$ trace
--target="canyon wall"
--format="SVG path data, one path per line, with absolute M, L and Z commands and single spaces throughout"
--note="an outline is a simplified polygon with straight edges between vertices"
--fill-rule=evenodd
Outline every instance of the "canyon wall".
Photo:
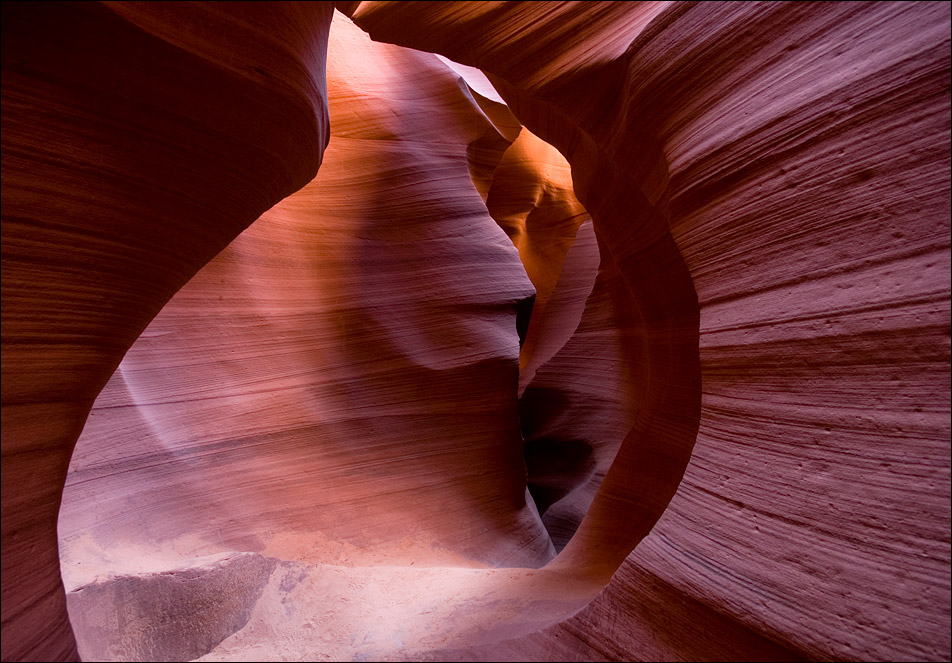
M 75 659 L 60 569 L 85 657 L 346 658 L 469 660 L 949 659 L 950 11 L 945 3 L 342 2 L 330 33 L 332 3 L 3 5 L 3 659 Z
M 165 303 L 207 262 L 268 208 L 311 180 L 319 165 L 328 130 L 324 77 L 326 37 L 333 9 L 326 5 L 200 5 L 7 3 L 3 5 L 2 188 L 2 656 L 4 660 L 52 660 L 76 657 L 59 572 L 56 527 L 60 498 L 72 451 L 92 403 L 128 349 Z
M 483 97 L 435 55 L 375 42 L 340 14 L 329 31 L 327 75 L 331 136 L 318 177 L 264 214 L 182 288 L 135 342 L 94 405 L 71 462 L 59 520 L 60 551 L 68 604 L 82 657 L 145 660 L 150 651 L 227 660 L 263 648 L 265 658 L 306 658 L 310 650 L 340 659 L 385 659 L 433 649 L 438 641 L 481 643 L 534 630 L 576 610 L 599 589 L 596 584 L 559 574 L 532 574 L 556 552 L 529 496 L 518 407 L 519 358 L 536 347 L 532 324 L 555 292 L 567 303 L 548 312 L 549 325 L 574 328 L 582 314 L 586 289 L 558 287 L 562 263 L 587 215 L 572 193 L 570 167 L 557 151 L 520 127 L 502 103 Z M 206 611 L 204 598 L 222 583 L 217 559 L 251 554 L 259 567 L 270 561 L 271 581 L 254 596 L 236 584 L 236 609 Z M 167 630 L 148 626 L 155 604 L 175 606 L 174 633 L 195 647 L 172 651 Z M 195 600 L 188 604 L 168 586 L 168 577 L 188 577 Z M 109 632 L 110 614 L 134 615 Z M 591 291 L 598 252 L 587 272 Z
M 703 642 L 662 634 L 689 614 L 700 632 L 724 616 L 812 659 L 948 658 L 949 636 L 949 6 L 891 3 L 586 3 L 446 4 L 369 2 L 352 9 L 355 21 L 377 39 L 435 52 L 486 71 L 521 122 L 564 152 L 573 168 L 576 190 L 622 272 L 631 268 L 626 241 L 650 242 L 651 219 L 630 199 L 644 196 L 660 214 L 689 270 L 700 304 L 701 415 L 697 443 L 679 491 L 650 535 L 627 558 L 604 593 L 572 621 L 486 656 L 530 657 L 547 645 L 552 657 L 669 658 L 717 657 L 740 632 L 710 628 Z M 620 538 L 636 539 L 625 527 L 642 530 L 611 504 Z M 583 427 L 589 402 L 579 400 L 579 416 L 560 410 L 555 415 Z M 606 164 L 627 178 L 628 190 L 612 190 Z M 562 424 L 562 441 L 593 433 Z M 586 541 L 587 520 L 565 552 Z M 663 297 L 671 286 L 661 278 L 651 284 Z M 487 37 L 478 41 L 459 38 L 475 32 Z M 671 608 L 647 612 L 645 602 Z M 670 464 L 644 470 L 657 476 Z M 599 495 L 587 518 L 600 511 Z
M 535 294 L 513 244 L 488 213 L 470 175 L 469 147 L 497 139 L 497 161 L 509 145 L 460 86 L 459 77 L 431 54 L 374 43 L 343 15 L 332 25 L 327 74 L 332 131 L 319 175 L 267 212 L 184 286 L 140 336 L 96 402 L 73 459 L 59 528 L 65 554 L 88 567 L 91 548 L 122 566 L 120 550 L 131 548 L 153 557 L 170 548 L 184 559 L 239 549 L 316 563 L 342 556 L 452 564 L 464 559 L 493 566 L 541 566 L 554 555 L 547 534 L 526 500 L 525 468 L 516 399 L 519 349 L 517 314 Z

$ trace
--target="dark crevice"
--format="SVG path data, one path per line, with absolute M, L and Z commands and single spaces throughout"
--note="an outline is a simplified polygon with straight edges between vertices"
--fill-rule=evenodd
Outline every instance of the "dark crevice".
M 522 347 L 525 342 L 535 302 L 535 294 L 530 296 L 519 301 L 517 305 L 517 311 L 516 324 L 520 348 Z

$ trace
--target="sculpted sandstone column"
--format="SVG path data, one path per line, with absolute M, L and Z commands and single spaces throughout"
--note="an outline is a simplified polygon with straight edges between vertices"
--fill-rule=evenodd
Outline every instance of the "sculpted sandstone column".
M 467 148 L 497 131 L 459 87 L 457 76 L 432 55 L 374 42 L 342 15 L 333 24 L 328 59 L 331 136 L 320 174 L 305 187 L 267 212 L 180 290 L 130 350 L 98 400 L 78 446 L 63 507 L 61 535 L 68 558 L 89 566 L 88 551 L 97 549 L 116 571 L 137 557 L 172 550 L 190 558 L 238 549 L 309 562 L 540 566 L 553 556 L 549 537 L 525 500 L 525 475 L 516 399 L 518 364 L 517 308 L 534 293 L 514 247 L 488 214 L 470 177 Z
M 604 347 L 613 354 L 597 377 L 610 392 L 611 413 L 605 411 L 593 431 L 568 423 L 574 431 L 559 430 L 556 421 L 569 415 L 557 388 L 543 392 L 551 401 L 527 408 L 540 398 L 530 382 L 523 399 L 522 415 L 533 452 L 543 455 L 545 446 L 555 446 L 555 455 L 591 453 L 600 487 L 593 500 L 590 492 L 572 512 L 591 506 L 575 537 L 554 564 L 605 582 L 658 518 L 674 492 L 687 463 L 695 437 L 700 398 L 697 346 L 697 301 L 689 275 L 670 235 L 661 198 L 668 173 L 657 141 L 612 113 L 612 105 L 627 102 L 619 93 L 624 71 L 620 57 L 629 43 L 663 8 L 664 4 L 554 4 L 470 5 L 454 3 L 439 7 L 418 3 L 370 3 L 361 3 L 352 16 L 373 38 L 433 51 L 486 71 L 514 113 L 528 128 L 560 150 L 572 165 L 575 193 L 591 215 L 606 266 L 605 278 L 617 273 L 615 300 L 601 298 L 608 335 L 622 332 L 625 340 Z M 599 397 L 585 393 L 573 404 L 583 411 L 600 409 Z M 472 29 L 488 36 L 484 42 L 462 41 L 457 36 Z M 592 29 L 579 31 L 572 21 L 584 21 Z M 640 151 L 638 161 L 625 158 L 634 148 Z M 583 469 L 580 486 L 589 485 Z M 619 519 L 628 523 L 623 529 L 616 526 Z M 625 330 L 613 326 L 623 319 Z
M 319 166 L 328 131 L 324 71 L 326 36 L 332 13 L 331 5 L 176 5 L 125 3 L 11 3 L 3 5 L 2 436 L 2 655 L 5 660 L 51 660 L 77 657 L 67 618 L 57 556 L 56 518 L 70 455 L 94 399 L 127 350 L 163 305 L 190 277 L 272 204 L 309 182 Z
M 502 4 L 365 2 L 349 9 L 375 39 L 433 51 L 487 72 L 522 123 L 565 153 L 573 168 L 576 193 L 591 214 L 598 235 L 621 274 L 635 308 L 654 298 L 687 315 L 691 309 L 662 267 L 684 259 L 700 307 L 699 366 L 703 388 L 698 437 L 691 458 L 641 434 L 626 439 L 578 533 L 555 563 L 571 566 L 594 556 L 615 563 L 655 524 L 654 529 L 626 559 L 601 598 L 561 627 L 467 656 L 526 657 L 546 646 L 551 657 L 692 658 L 745 650 L 758 657 L 757 633 L 816 658 L 949 658 L 949 13 L 948 5 L 928 3 L 506 3 Z M 651 398 L 688 381 L 666 365 L 686 353 L 689 344 L 656 345 L 668 323 L 653 315 L 632 325 L 652 344 L 626 369 L 643 391 L 633 400 L 609 399 L 638 419 L 660 415 L 677 428 L 690 417 L 689 399 Z M 523 410 L 565 443 L 594 436 L 610 443 L 621 435 L 592 416 L 586 428 L 573 424 L 572 412 L 590 412 L 593 400 L 570 394 L 558 409 L 567 423 L 549 422 L 544 403 L 523 402 Z M 559 378 L 541 367 L 535 380 L 558 393 Z M 575 377 L 557 355 L 551 368 L 564 367 L 564 385 Z M 685 467 L 679 491 L 657 521 Z M 654 381 L 641 372 L 655 370 L 666 366 Z M 625 455 L 628 448 L 644 452 L 637 460 Z
M 347 660 L 388 658 L 455 642 L 485 642 L 537 629 L 576 610 L 598 590 L 589 584 L 535 572 L 555 555 L 549 537 L 528 499 L 517 403 L 519 347 L 517 317 L 535 292 L 515 248 L 481 198 L 519 202 L 526 187 L 550 186 L 553 200 L 540 201 L 536 213 L 548 222 L 567 208 L 579 213 L 557 153 L 529 137 L 546 159 L 538 163 L 508 162 L 502 176 L 480 184 L 479 172 L 492 172 L 521 127 L 502 128 L 501 108 L 485 112 L 456 74 L 433 55 L 374 42 L 348 19 L 338 16 L 331 27 L 327 70 L 331 136 L 318 177 L 264 214 L 179 291 L 134 344 L 96 401 L 73 457 L 60 517 L 61 549 L 70 610 L 83 656 L 231 659 L 255 651 L 267 657 L 310 658 L 315 651 Z M 208 594 L 228 572 L 242 579 L 240 601 L 206 608 Z M 272 573 L 265 588 L 246 580 L 260 568 Z M 187 601 L 169 575 L 194 583 Z M 196 646 L 177 648 L 169 630 Z M 175 605 L 166 620 L 152 605 Z M 550 165 L 558 168 L 545 182 L 535 180 Z

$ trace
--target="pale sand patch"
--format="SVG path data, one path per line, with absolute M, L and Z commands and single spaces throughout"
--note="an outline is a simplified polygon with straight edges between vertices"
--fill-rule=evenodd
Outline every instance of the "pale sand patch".
M 399 566 L 353 567 L 282 562 L 274 572 L 246 626 L 223 642 L 199 661 L 250 661 L 265 660 L 304 661 L 407 660 L 432 650 L 475 646 L 521 636 L 562 620 L 579 611 L 601 587 L 556 572 L 532 569 L 481 569 Z

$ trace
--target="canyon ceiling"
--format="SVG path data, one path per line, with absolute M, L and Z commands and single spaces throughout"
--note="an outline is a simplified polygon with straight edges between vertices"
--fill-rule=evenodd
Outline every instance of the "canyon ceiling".
M 2 654 L 3 660 L 948 660 L 950 656 L 950 4 L 945 2 L 495 2 L 177 3 L 3 3 L 2 48 Z

